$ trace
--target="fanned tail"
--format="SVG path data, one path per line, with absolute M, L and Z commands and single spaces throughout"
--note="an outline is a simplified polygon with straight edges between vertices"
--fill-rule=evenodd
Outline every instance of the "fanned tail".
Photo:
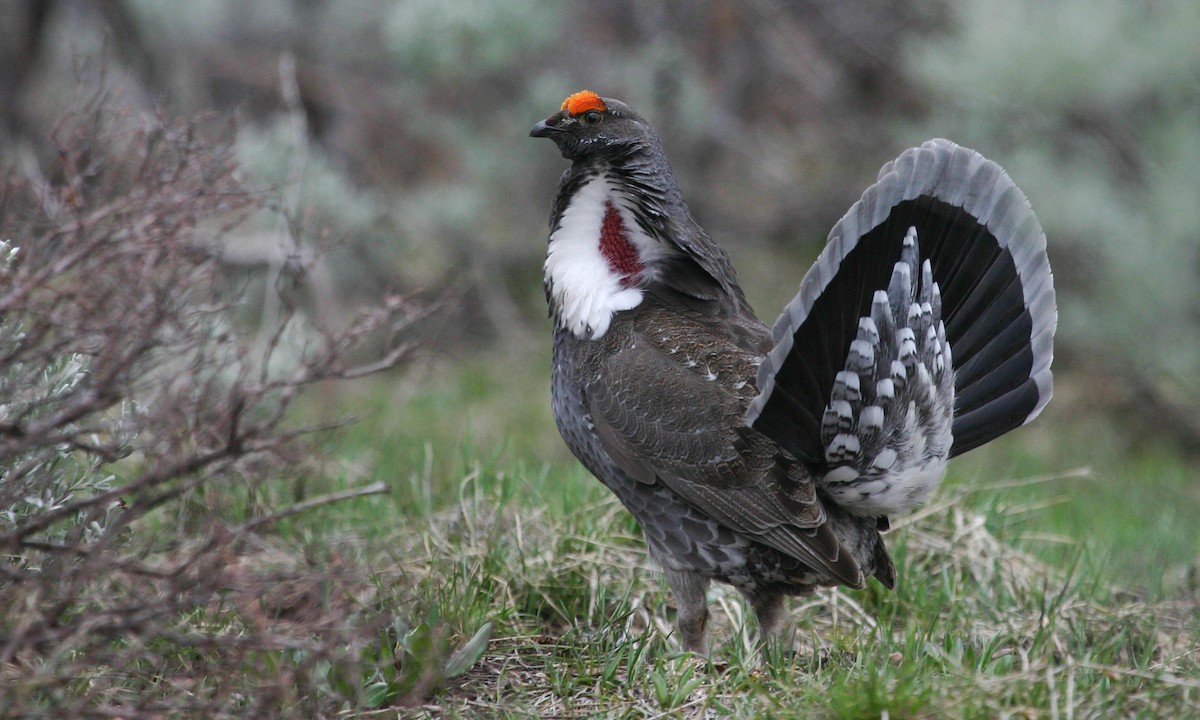
M 857 474 L 892 459 L 886 450 L 916 446 L 952 429 L 953 441 L 940 459 L 965 452 L 1036 418 L 1052 395 L 1051 363 L 1057 311 L 1044 234 L 1024 194 L 998 165 L 949 141 L 937 139 L 908 150 L 882 168 L 877 180 L 832 229 L 826 247 L 773 327 L 774 346 L 758 370 L 759 394 L 748 409 L 745 423 L 768 436 L 821 472 L 831 472 L 830 481 L 849 478 L 851 466 Z M 935 401 L 915 419 L 921 438 L 888 421 L 887 404 L 860 398 L 849 403 L 851 375 L 858 375 L 858 392 L 869 373 L 876 395 L 885 370 L 890 374 L 893 360 L 902 361 L 908 340 L 921 350 L 907 372 L 935 374 L 939 361 L 953 374 L 953 391 L 941 399 L 953 405 L 952 428 L 938 427 Z M 885 316 L 897 326 L 891 336 L 881 328 Z M 874 355 L 870 369 L 862 368 L 868 345 Z M 874 323 L 878 341 L 863 326 L 865 319 Z M 859 455 L 851 458 L 846 449 L 857 442 Z M 897 316 L 903 306 L 916 316 Z M 914 409 L 923 409 L 914 395 Z M 887 312 L 879 305 L 886 296 Z

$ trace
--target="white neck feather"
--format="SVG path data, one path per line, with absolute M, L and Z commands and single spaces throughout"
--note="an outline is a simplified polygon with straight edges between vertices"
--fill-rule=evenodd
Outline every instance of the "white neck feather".
M 581 338 L 598 339 L 606 333 L 615 313 L 636 308 L 642 302 L 644 285 L 655 273 L 655 263 L 669 253 L 665 246 L 641 230 L 629 206 L 631 202 L 611 180 L 601 174 L 580 188 L 571 199 L 549 241 L 544 273 L 554 314 L 561 326 Z M 613 269 L 600 248 L 602 224 L 610 202 L 618 210 L 626 236 L 637 250 L 643 269 L 638 277 L 627 277 Z

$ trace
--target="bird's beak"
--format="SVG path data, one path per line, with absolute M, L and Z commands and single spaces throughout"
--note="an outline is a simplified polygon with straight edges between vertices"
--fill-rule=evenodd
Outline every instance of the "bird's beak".
M 544 120 L 537 123 L 531 130 L 529 134 L 530 137 L 550 137 L 555 134 L 565 132 L 562 128 L 546 123 L 548 122 Z

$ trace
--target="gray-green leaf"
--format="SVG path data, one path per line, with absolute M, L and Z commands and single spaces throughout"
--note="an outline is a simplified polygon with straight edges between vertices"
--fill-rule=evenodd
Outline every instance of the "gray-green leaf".
M 444 677 L 449 678 L 457 676 L 469 670 L 479 659 L 487 648 L 492 629 L 492 622 L 487 622 L 475 633 L 473 637 L 451 655 L 447 661 L 444 670 Z

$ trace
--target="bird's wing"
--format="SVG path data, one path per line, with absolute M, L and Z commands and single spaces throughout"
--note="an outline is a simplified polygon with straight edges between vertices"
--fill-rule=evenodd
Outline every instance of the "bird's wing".
M 659 481 L 715 521 L 828 574 L 847 585 L 861 588 L 865 577 L 855 558 L 839 543 L 828 523 L 810 477 L 798 463 L 781 456 L 773 442 L 741 425 L 742 412 L 754 388 L 743 381 L 754 373 L 750 358 L 731 342 L 706 354 L 713 358 L 742 358 L 745 378 L 721 376 L 733 372 L 735 363 L 715 367 L 685 350 L 666 348 L 645 334 L 636 334 L 605 354 L 585 391 L 596 433 L 610 456 L 629 476 L 646 483 Z M 733 387 L 746 388 L 746 397 L 739 397 Z

